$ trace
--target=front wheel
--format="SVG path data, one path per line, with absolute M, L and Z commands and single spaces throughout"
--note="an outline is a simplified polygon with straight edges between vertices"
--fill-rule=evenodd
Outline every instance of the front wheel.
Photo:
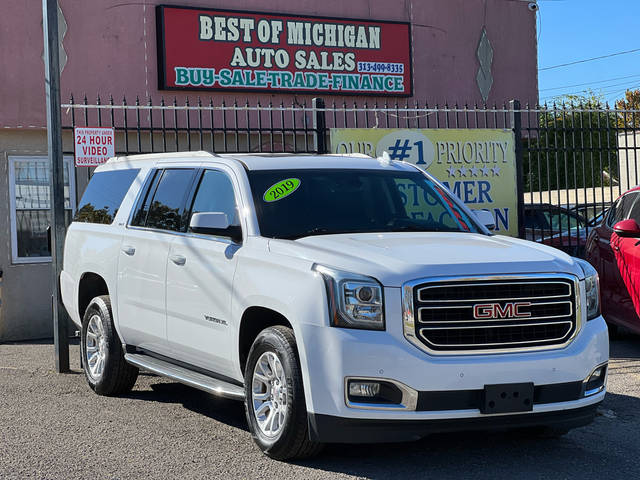
M 319 453 L 323 445 L 309 440 L 306 408 L 302 378 L 295 338 L 291 329 L 283 326 L 274 326 L 263 330 L 255 340 L 249 354 L 245 371 L 245 408 L 247 420 L 253 439 L 262 451 L 271 458 L 282 460 L 298 458 L 308 458 Z

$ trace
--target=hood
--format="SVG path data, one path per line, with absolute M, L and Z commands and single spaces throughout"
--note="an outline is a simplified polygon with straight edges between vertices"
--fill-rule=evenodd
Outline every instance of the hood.
M 425 277 L 444 276 L 467 276 L 534 273 L 551 273 L 564 272 L 583 277 L 582 269 L 571 257 L 554 248 L 523 240 L 508 237 L 466 233 L 419 232 L 415 233 L 394 232 L 390 233 L 367 233 L 311 236 L 295 240 L 270 239 L 269 244 L 270 252 L 293 256 L 327 266 L 374 277 L 386 287 L 400 287 L 404 282 Z

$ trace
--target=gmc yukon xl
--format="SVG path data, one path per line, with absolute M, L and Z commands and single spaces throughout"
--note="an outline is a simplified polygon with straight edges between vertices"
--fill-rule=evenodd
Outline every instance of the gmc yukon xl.
M 411 164 L 351 155 L 219 155 L 199 152 L 156 154 L 114 158 L 95 170 L 67 234 L 60 282 L 64 305 L 81 331 L 82 362 L 87 381 L 98 395 L 117 395 L 132 389 L 140 368 L 217 395 L 244 401 L 248 425 L 257 445 L 269 456 L 282 460 L 318 454 L 323 443 L 407 441 L 440 431 L 521 428 L 554 436 L 590 422 L 605 394 L 609 334 L 600 312 L 598 276 L 590 264 L 547 246 L 491 233 L 489 212 L 472 212 L 440 182 Z

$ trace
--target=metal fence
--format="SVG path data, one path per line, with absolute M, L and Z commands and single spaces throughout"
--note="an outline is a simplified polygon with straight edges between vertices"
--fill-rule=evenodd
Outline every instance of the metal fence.
M 195 103 L 161 100 L 155 103 L 151 99 L 117 102 L 111 97 L 105 102 L 99 98 L 92 104 L 85 97 L 80 103 L 70 99 L 63 107 L 63 130 L 71 130 L 76 126 L 110 126 L 116 131 L 116 155 L 193 150 L 206 150 L 219 153 L 250 152 L 309 152 L 324 153 L 329 150 L 329 132 L 331 128 L 370 128 L 509 129 L 515 132 L 518 169 L 518 187 L 520 230 L 521 237 L 550 244 L 574 254 L 582 255 L 588 232 L 618 195 L 639 182 L 638 157 L 640 153 L 640 111 L 613 109 L 599 105 L 568 105 L 522 106 L 516 101 L 491 107 L 474 105 L 448 105 L 390 102 L 326 103 L 321 99 L 262 104 L 246 101 L 229 103 L 198 99 Z M 73 155 L 73 138 L 65 134 L 64 151 Z
M 582 105 L 555 104 L 539 108 L 520 111 L 521 120 L 522 156 L 524 219 L 524 236 L 529 239 L 542 241 L 579 256 L 583 255 L 589 231 L 600 224 L 604 212 L 621 193 L 638 184 L 638 158 L 640 151 L 640 111 L 612 109 L 598 105 Z

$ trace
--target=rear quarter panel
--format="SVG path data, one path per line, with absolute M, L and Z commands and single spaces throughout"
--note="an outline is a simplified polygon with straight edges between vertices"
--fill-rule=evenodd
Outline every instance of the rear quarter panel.
M 81 326 L 82 319 L 78 310 L 78 296 L 80 281 L 85 273 L 94 273 L 101 276 L 105 281 L 112 300 L 113 316 L 118 330 L 118 316 L 116 299 L 117 291 L 116 283 L 121 242 L 124 231 L 129 215 L 135 204 L 140 190 L 152 166 L 141 167 L 124 164 L 112 166 L 106 163 L 99 171 L 105 170 L 139 168 L 140 170 L 126 194 L 111 224 L 99 224 L 76 222 L 72 222 L 67 231 L 64 249 L 63 269 L 60 280 L 62 300 L 72 320 L 76 325 Z

